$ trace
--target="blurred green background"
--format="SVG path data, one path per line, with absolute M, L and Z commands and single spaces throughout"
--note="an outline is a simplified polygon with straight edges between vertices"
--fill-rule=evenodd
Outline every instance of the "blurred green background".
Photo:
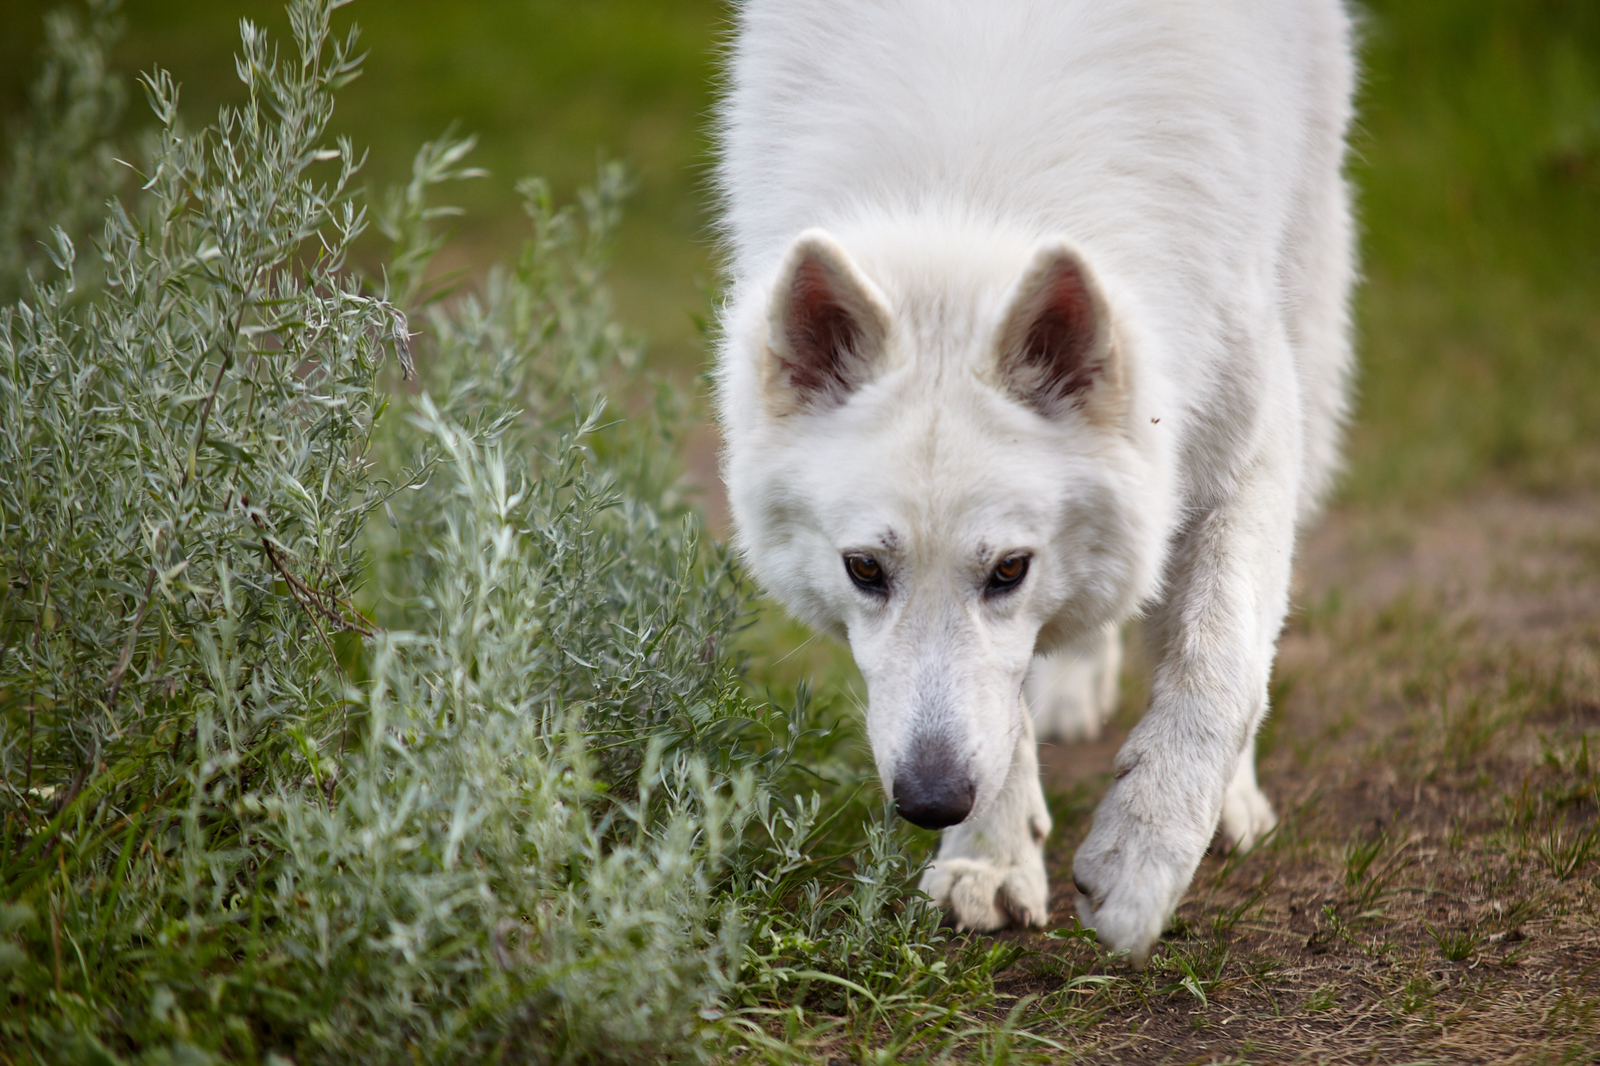
M 1343 498 L 1347 503 L 1415 506 L 1490 484 L 1548 493 L 1600 487 L 1600 3 L 1595 0 L 1376 0 L 1363 10 L 1365 80 L 1352 171 L 1358 184 L 1367 282 L 1357 299 L 1362 375 Z M 525 235 L 513 184 L 524 174 L 542 174 L 565 196 L 592 178 L 598 158 L 618 158 L 630 166 L 637 183 L 616 251 L 613 285 L 622 320 L 645 336 L 653 364 L 687 382 L 707 358 L 695 318 L 705 316 L 715 269 L 706 174 L 718 45 L 729 30 L 729 7 L 714 0 L 362 0 L 342 13 L 361 26 L 370 57 L 363 77 L 342 96 L 337 126 L 372 151 L 367 180 L 378 188 L 405 179 L 414 147 L 452 124 L 482 137 L 475 159 L 492 174 L 453 191 L 467 209 L 448 263 L 478 270 L 509 253 Z M 181 80 L 186 108 L 198 119 L 239 93 L 229 59 L 241 16 L 284 30 L 282 12 L 272 0 L 126 0 L 127 33 L 116 61 L 130 75 L 160 62 Z M 21 108 L 41 38 L 40 17 L 53 0 L 6 0 L 0 42 L 0 104 L 9 115 Z M 127 119 L 132 129 L 145 119 L 136 93 Z
M 726 5 L 712 0 L 360 0 L 341 11 L 336 25 L 358 25 L 367 59 L 362 77 L 341 92 L 334 127 L 371 152 L 364 174 L 374 190 L 406 181 L 415 149 L 451 126 L 480 138 L 470 161 L 490 171 L 489 177 L 449 187 L 449 201 L 467 209 L 442 266 L 482 268 L 513 255 L 528 232 L 514 185 L 522 176 L 543 175 L 563 200 L 594 180 L 599 160 L 623 160 L 634 178 L 611 278 L 621 318 L 646 336 L 658 365 L 673 372 L 698 370 L 705 353 L 693 316 L 704 316 L 712 271 L 705 183 L 709 153 L 707 130 L 718 43 L 727 29 Z M 124 0 L 125 34 L 114 61 L 130 82 L 129 130 L 150 124 L 142 96 L 132 82 L 137 73 L 159 65 L 171 71 L 182 86 L 183 111 L 197 124 L 214 117 L 217 107 L 243 97 L 232 63 L 241 17 L 266 26 L 277 41 L 289 40 L 280 0 Z M 63 0 L 0 0 L 0 109 L 10 116 L 23 108 L 43 38 L 42 17 Z

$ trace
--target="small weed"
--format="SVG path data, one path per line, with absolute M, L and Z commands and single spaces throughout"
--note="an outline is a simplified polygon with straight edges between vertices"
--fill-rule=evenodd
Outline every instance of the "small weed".
M 1439 985 L 1425 973 L 1418 972 L 1409 977 L 1399 989 L 1398 998 L 1398 1005 L 1405 1014 L 1412 1015 L 1430 1007 L 1438 994 Z
M 1217 907 L 1211 917 L 1211 932 L 1215 942 L 1222 943 L 1242 918 L 1253 912 L 1259 912 L 1276 880 L 1276 875 L 1268 871 L 1245 899 L 1231 907 Z
M 1194 937 L 1196 930 L 1196 925 L 1190 918 L 1181 913 L 1175 913 L 1168 921 L 1161 935 L 1161 940 L 1165 942 L 1190 940 Z
M 1497 902 L 1494 907 L 1496 923 L 1508 934 L 1516 930 L 1526 921 L 1534 916 L 1542 909 L 1543 901 L 1540 896 L 1519 898 L 1508 905 Z
M 1371 867 L 1388 843 L 1387 834 L 1380 833 L 1366 842 L 1347 846 L 1344 857 L 1345 885 L 1353 891 L 1362 883 Z
M 1520 719 L 1520 710 L 1505 708 L 1495 694 L 1487 695 L 1475 692 L 1463 697 L 1450 698 L 1455 694 L 1446 695 L 1440 702 L 1438 711 L 1443 755 L 1449 764 L 1461 769 L 1471 766 L 1490 750 L 1504 729 Z
M 1600 822 L 1595 822 L 1586 828 L 1570 826 L 1564 814 L 1560 819 L 1551 818 L 1535 842 L 1535 852 L 1558 880 L 1565 881 L 1589 863 L 1600 851 Z
M 1547 736 L 1540 736 L 1543 750 L 1541 762 L 1543 768 L 1553 773 L 1557 779 L 1544 791 L 1555 805 L 1565 805 L 1588 799 L 1600 804 L 1600 779 L 1590 754 L 1588 734 L 1581 736 L 1576 746 L 1553 744 Z
M 1386 832 L 1381 832 L 1367 841 L 1347 845 L 1343 855 L 1344 881 L 1349 894 L 1349 902 L 1358 919 L 1373 916 L 1374 910 L 1390 892 L 1405 864 L 1403 848 L 1396 848 L 1392 837 Z
M 1545 793 L 1534 789 L 1530 775 L 1525 775 L 1519 787 L 1513 792 L 1506 793 L 1500 800 L 1508 830 L 1525 838 L 1530 830 L 1539 824 L 1549 807 Z
M 1477 952 L 1484 942 L 1484 938 L 1478 928 L 1470 928 L 1462 930 L 1442 930 L 1429 923 L 1424 923 L 1425 927 L 1444 958 L 1452 962 L 1460 962 L 1468 960 Z
M 1151 972 L 1169 972 L 1178 976 L 1176 980 L 1153 989 L 1153 994 L 1162 997 L 1185 991 L 1199 1002 L 1202 1008 L 1208 1007 L 1212 996 L 1222 987 L 1222 974 L 1230 954 L 1224 949 L 1211 952 L 1208 958 L 1200 959 L 1178 950 L 1169 951 L 1159 962 L 1152 960 Z
M 1341 916 L 1337 907 L 1329 902 L 1322 907 L 1317 928 L 1306 940 L 1304 947 L 1314 955 L 1326 954 L 1330 951 L 1335 940 L 1351 944 L 1355 943 L 1354 932 Z

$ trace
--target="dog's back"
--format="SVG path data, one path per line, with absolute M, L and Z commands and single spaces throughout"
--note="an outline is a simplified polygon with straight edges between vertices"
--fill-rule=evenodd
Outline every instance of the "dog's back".
M 723 123 L 720 182 L 734 291 L 771 271 L 794 235 L 809 227 L 844 228 L 876 216 L 934 216 L 965 225 L 1070 237 L 1109 281 L 1141 294 L 1140 318 L 1149 332 L 1147 379 L 1162 381 L 1189 413 L 1183 448 L 1191 474 L 1247 442 L 1227 440 L 1238 404 L 1266 399 L 1255 384 L 1280 369 L 1237 365 L 1221 343 L 1244 324 L 1280 318 L 1296 356 L 1296 388 L 1306 416 L 1302 512 L 1316 501 L 1333 466 L 1349 361 L 1344 300 L 1352 271 L 1346 193 L 1338 177 L 1352 78 L 1346 17 L 1338 0 L 1067 0 L 748 0 L 743 4 Z

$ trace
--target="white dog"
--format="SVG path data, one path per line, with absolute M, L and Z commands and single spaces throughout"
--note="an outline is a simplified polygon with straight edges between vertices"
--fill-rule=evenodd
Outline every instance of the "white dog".
M 910 822 L 947 830 L 921 885 L 965 928 L 1042 924 L 1050 917 L 1042 844 L 1050 828 L 1024 690 L 1056 732 L 1094 729 L 1115 694 L 1117 624 L 1142 610 L 1157 659 L 1150 707 L 1117 756 L 1116 777 L 1073 864 L 1083 922 L 1141 965 L 1219 828 L 1225 843 L 1249 848 L 1276 820 L 1254 777 L 1254 745 L 1287 598 L 1296 529 L 1313 512 L 1334 468 L 1350 363 L 1347 299 L 1353 276 L 1351 226 L 1342 166 L 1353 79 L 1350 20 L 1339 0 L 745 0 L 731 61 L 719 174 L 731 262 L 718 371 L 726 476 L 739 545 L 758 579 L 802 618 L 848 640 L 868 684 L 867 731 L 884 787 Z

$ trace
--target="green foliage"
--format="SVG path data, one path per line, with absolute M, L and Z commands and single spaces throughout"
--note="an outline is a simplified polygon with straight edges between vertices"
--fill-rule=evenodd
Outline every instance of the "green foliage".
M 748 595 L 730 559 L 675 497 L 670 443 L 685 403 L 663 387 L 638 417 L 607 423 L 604 398 L 640 376 L 637 354 L 612 317 L 600 274 L 626 182 L 610 167 L 576 207 L 558 208 L 542 183 L 522 186 L 533 234 L 517 263 L 447 304 L 427 265 L 440 244 L 431 192 L 467 176 L 465 140 L 430 143 L 379 217 L 395 251 L 377 278 L 352 268 L 350 250 L 367 223 L 351 144 L 327 145 L 335 91 L 359 73 L 353 39 L 329 31 L 336 0 L 293 0 L 288 55 L 247 21 L 237 70 L 247 98 L 199 132 L 181 127 L 172 78 L 158 71 L 143 82 L 159 124 L 135 197 L 109 203 L 92 285 L 65 227 L 52 230 L 55 270 L 0 313 L 0 818 L 0 1046 L 8 1057 L 224 1061 L 650 1061 L 703 1058 L 733 1044 L 784 1055 L 771 1033 L 789 1003 L 808 1003 L 868 1043 L 892 1023 L 896 1048 L 949 1048 L 979 1037 L 1002 1049 L 1010 1037 L 965 1014 L 992 1003 L 991 977 L 1015 952 L 946 945 L 934 911 L 906 885 L 913 863 L 886 817 L 870 817 L 851 731 L 822 724 L 801 696 L 785 711 L 748 696 L 732 649 Z M 100 147 L 81 152 L 76 128 L 45 111 L 30 136 L 92 171 Z M 75 211 L 100 184 L 66 182 Z
M 1600 407 L 1590 401 L 1600 389 L 1600 323 L 1593 298 L 1600 281 L 1600 7 L 1584 0 L 1374 0 L 1363 6 L 1364 78 L 1354 164 L 1367 281 L 1359 295 L 1358 322 L 1364 364 L 1345 495 L 1356 501 L 1430 503 L 1488 479 L 1545 492 L 1600 484 Z
M 1452 962 L 1459 962 L 1468 960 L 1477 953 L 1483 942 L 1483 938 L 1477 929 L 1473 928 L 1450 930 L 1442 930 L 1425 923 L 1425 927 L 1444 958 Z

